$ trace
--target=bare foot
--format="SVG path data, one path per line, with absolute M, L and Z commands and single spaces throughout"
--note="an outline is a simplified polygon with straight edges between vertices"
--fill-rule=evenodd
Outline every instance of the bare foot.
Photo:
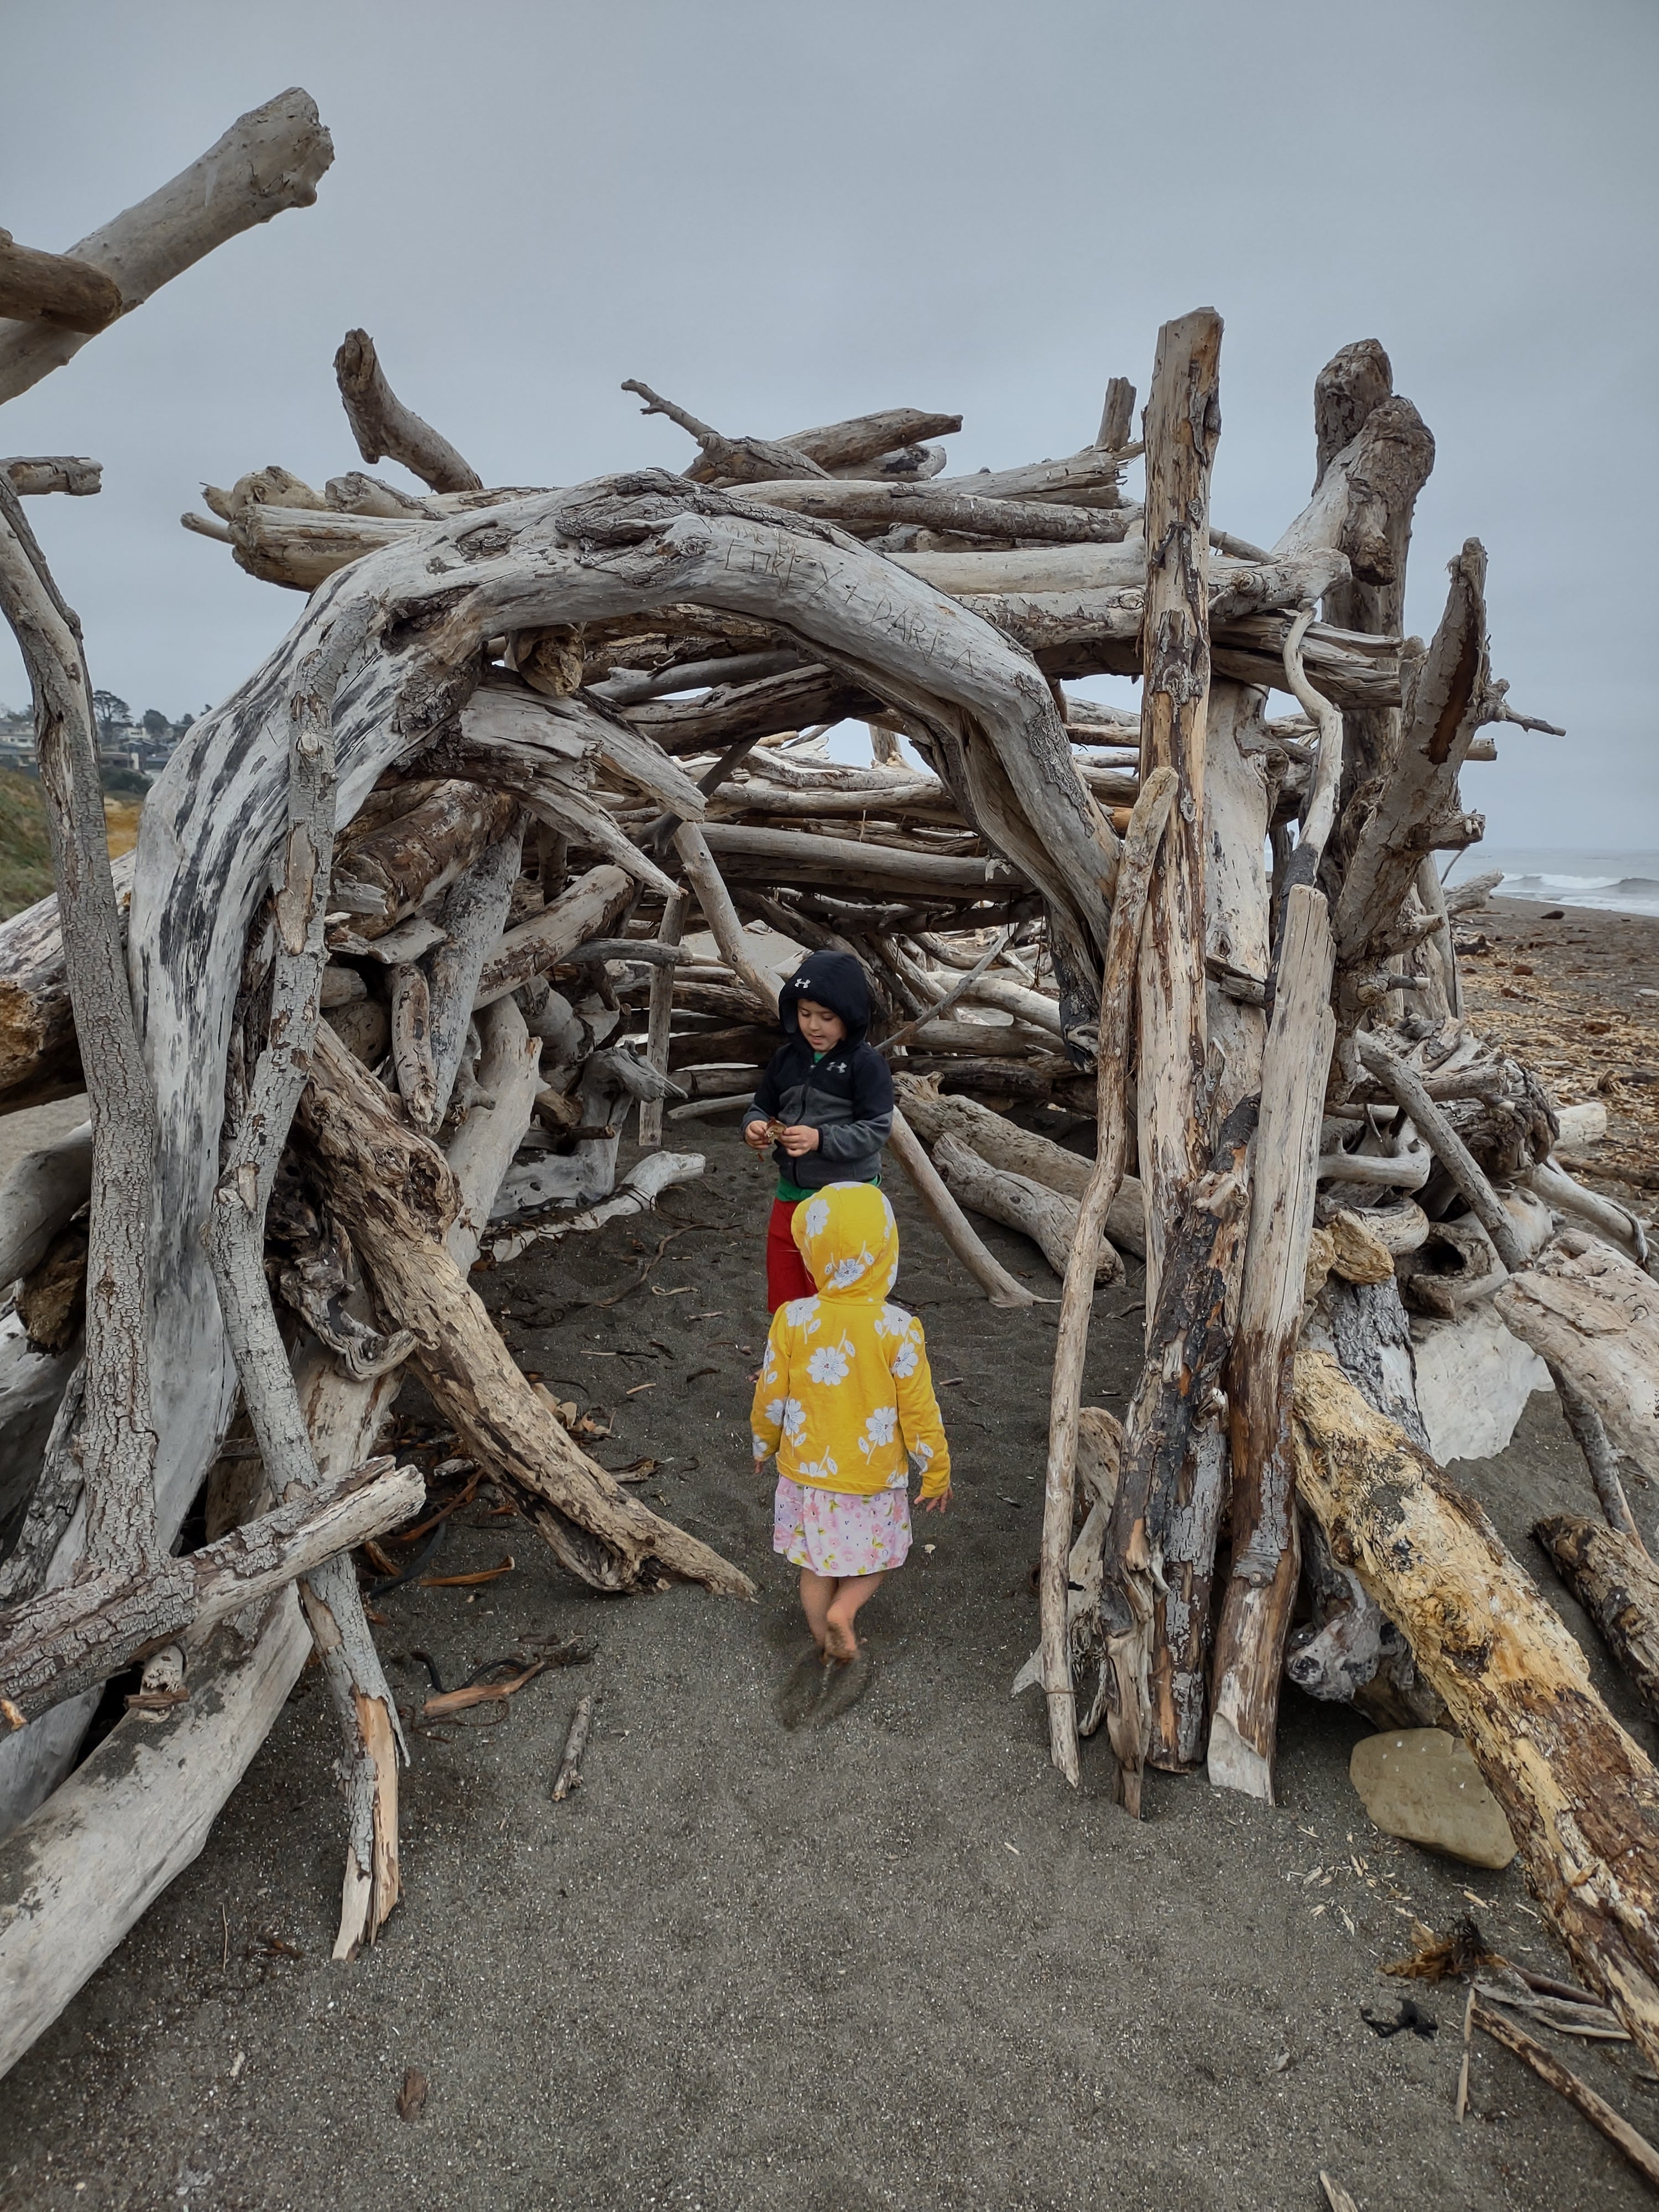
M 828 1658 L 844 1662 L 850 1662 L 858 1656 L 859 1646 L 851 1626 L 831 1618 L 826 1622 L 823 1648 Z

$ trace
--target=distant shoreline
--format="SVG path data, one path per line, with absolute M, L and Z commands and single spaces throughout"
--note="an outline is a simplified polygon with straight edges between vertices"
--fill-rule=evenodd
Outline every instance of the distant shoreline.
M 1462 855 L 1446 881 L 1449 890 L 1460 880 L 1498 868 L 1504 872 L 1498 896 L 1534 904 L 1652 917 L 1659 915 L 1659 852 L 1626 849 L 1495 848 L 1474 847 Z

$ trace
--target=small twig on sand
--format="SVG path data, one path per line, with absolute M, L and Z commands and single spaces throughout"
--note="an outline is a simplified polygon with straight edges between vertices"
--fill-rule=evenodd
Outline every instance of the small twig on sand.
M 593 1698 L 585 1695 L 578 1702 L 571 1722 L 560 1765 L 551 1793 L 553 1802 L 562 1802 L 582 1783 L 580 1766 L 592 1713 Z
M 1659 2152 L 1576 2074 L 1561 2063 L 1550 2051 L 1504 2015 L 1476 2002 L 1472 2008 L 1473 2024 L 1521 2058 L 1541 2079 L 1558 2091 L 1616 2146 L 1650 2184 L 1659 2187 Z

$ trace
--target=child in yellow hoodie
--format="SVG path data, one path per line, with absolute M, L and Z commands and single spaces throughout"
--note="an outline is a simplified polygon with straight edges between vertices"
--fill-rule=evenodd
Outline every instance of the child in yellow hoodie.
M 829 1184 L 796 1207 L 793 1237 L 817 1288 L 814 1296 L 782 1304 L 774 1315 L 750 1414 L 756 1464 L 776 1455 L 774 1548 L 799 1567 L 801 1602 L 818 1650 L 828 1659 L 847 1662 L 859 1656 L 853 1620 L 888 1572 L 902 1564 L 911 1546 L 908 1457 L 921 1465 L 921 1503 L 929 1510 L 945 1508 L 951 1494 L 950 1457 L 919 1320 L 884 1301 L 896 1278 L 900 1247 L 892 1208 L 878 1186 L 863 1182 Z

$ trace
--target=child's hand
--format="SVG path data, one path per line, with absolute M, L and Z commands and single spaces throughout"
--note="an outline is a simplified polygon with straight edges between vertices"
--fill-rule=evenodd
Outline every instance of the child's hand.
M 948 1506 L 952 1494 L 951 1486 L 947 1483 L 945 1488 L 933 1497 L 920 1499 L 923 1510 L 932 1512 L 937 1510 L 943 1513 Z
M 805 1125 L 793 1125 L 782 1129 L 779 1141 L 786 1153 L 792 1158 L 798 1158 L 819 1149 L 821 1133 L 816 1127 Z
M 744 1123 L 743 1133 L 745 1143 L 758 1152 L 766 1151 L 772 1141 L 772 1124 L 765 1121 L 755 1120 Z

